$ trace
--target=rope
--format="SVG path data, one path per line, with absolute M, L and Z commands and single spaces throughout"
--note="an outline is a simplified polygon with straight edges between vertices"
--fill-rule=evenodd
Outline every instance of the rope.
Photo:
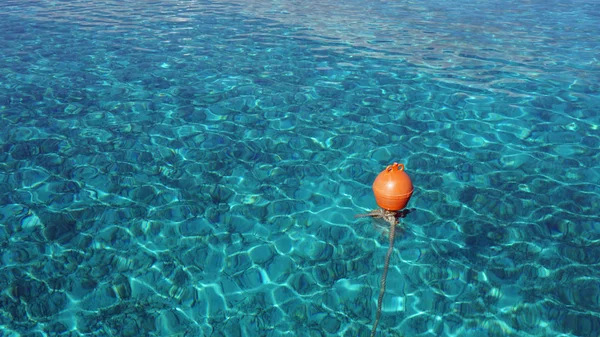
M 396 222 L 394 218 L 394 222 L 390 222 L 389 239 L 389 247 L 386 255 L 384 267 L 380 285 L 380 290 L 378 298 L 377 309 L 375 321 L 372 330 L 370 337 L 375 337 L 376 330 L 380 319 L 382 307 L 382 303 L 385 291 L 387 274 L 391 256 L 393 252 L 393 245 L 394 243 Z

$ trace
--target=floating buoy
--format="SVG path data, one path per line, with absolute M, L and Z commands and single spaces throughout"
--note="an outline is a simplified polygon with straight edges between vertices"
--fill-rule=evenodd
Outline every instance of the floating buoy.
M 389 211 L 398 211 L 406 207 L 407 204 L 412 195 L 414 189 L 410 178 L 404 170 L 404 165 L 402 164 L 395 163 L 386 167 L 376 178 L 372 186 L 377 204 L 382 208 Z

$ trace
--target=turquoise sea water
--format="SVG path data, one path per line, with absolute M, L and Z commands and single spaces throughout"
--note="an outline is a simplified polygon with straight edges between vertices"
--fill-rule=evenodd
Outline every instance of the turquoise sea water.
M 370 186 L 378 173 L 393 162 L 403 162 L 415 188 L 391 261 L 378 336 L 499 336 L 600 336 L 600 53 L 600 4 L 593 1 L 330 1 L 223 1 L 11 0 L 0 3 L 0 336 L 370 336 L 387 245 L 385 223 L 353 216 L 377 208 Z

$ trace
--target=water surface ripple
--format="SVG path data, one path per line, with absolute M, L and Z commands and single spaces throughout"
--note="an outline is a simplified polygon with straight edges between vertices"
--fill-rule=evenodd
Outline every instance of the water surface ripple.
M 0 336 L 369 336 L 387 244 L 385 225 L 353 217 L 376 207 L 370 187 L 376 175 L 389 163 L 403 162 L 416 188 L 395 244 L 378 336 L 598 336 L 600 332 L 600 223 L 599 112 L 600 104 L 598 46 L 600 5 L 591 1 L 377 1 L 132 1 L 6 1 L 0 5 L 0 286 Z

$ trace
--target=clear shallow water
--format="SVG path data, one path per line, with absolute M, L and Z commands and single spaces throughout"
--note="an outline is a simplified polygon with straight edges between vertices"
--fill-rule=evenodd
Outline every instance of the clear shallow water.
M 394 161 L 403 162 L 416 188 L 409 206 L 414 210 L 402 221 L 406 229 L 395 241 L 379 336 L 598 336 L 600 328 L 600 255 L 599 86 L 598 40 L 600 8 L 591 2 L 575 1 L 565 3 L 541 1 L 476 4 L 472 2 L 332 2 L 179 2 L 165 0 L 124 5 L 116 1 L 58 1 L 4 2 L 0 8 L 0 220 L 1 269 L 0 322 L 4 336 L 368 336 L 373 319 L 387 241 L 380 224 L 352 217 L 376 207 L 370 186 L 377 173 Z

